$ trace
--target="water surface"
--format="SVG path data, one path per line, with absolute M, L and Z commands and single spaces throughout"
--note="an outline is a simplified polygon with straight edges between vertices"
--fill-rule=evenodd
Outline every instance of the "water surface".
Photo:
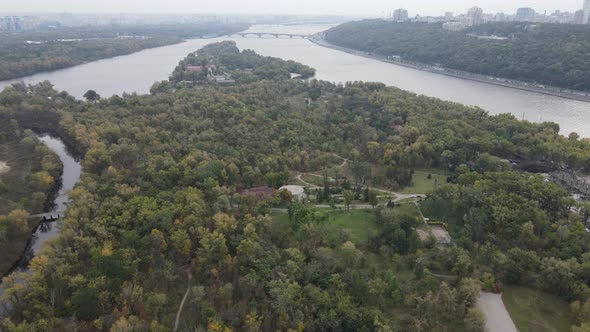
M 272 37 L 256 38 L 246 38 L 237 37 L 191 40 L 180 44 L 145 50 L 134 54 L 107 59 L 49 73 L 42 73 L 19 79 L 30 84 L 46 80 L 53 82 L 58 89 L 62 89 L 79 98 L 89 89 L 93 89 L 103 96 L 109 96 L 126 92 L 148 93 L 154 81 L 166 79 L 180 60 L 188 54 L 210 43 L 226 40 L 235 40 L 241 49 L 252 49 L 261 54 L 300 62 L 317 69 L 317 78 L 337 83 L 351 81 L 372 81 L 381 82 L 420 94 L 483 108 L 492 114 L 513 113 L 517 118 L 536 122 L 551 121 L 558 123 L 566 135 L 574 131 L 585 137 L 590 137 L 590 103 L 562 98 L 456 78 L 418 70 L 378 61 L 322 47 L 303 39 L 276 38 Z M 310 34 L 330 28 L 324 25 L 284 26 L 265 25 L 252 27 L 249 32 L 274 32 L 298 34 Z M 0 88 L 7 85 L 18 80 L 0 82 Z

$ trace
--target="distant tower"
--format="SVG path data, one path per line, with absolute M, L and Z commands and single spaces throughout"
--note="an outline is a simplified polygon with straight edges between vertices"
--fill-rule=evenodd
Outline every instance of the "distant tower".
M 585 0 L 583 8 L 584 15 L 583 18 L 583 24 L 590 24 L 590 0 Z
M 408 21 L 408 12 L 406 9 L 400 8 L 393 11 L 392 20 L 395 22 L 404 22 Z
M 584 24 L 584 12 L 583 10 L 579 10 L 575 12 L 574 17 L 574 24 Z
M 482 24 L 483 22 L 483 9 L 479 7 L 474 7 L 470 9 L 469 10 L 467 14 L 467 15 L 469 19 L 471 27 L 472 26 L 477 26 Z

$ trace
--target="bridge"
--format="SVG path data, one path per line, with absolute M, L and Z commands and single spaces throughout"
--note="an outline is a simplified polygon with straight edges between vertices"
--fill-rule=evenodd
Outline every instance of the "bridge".
M 65 211 L 60 211 L 56 212 L 53 212 L 41 214 L 33 215 L 29 216 L 29 219 L 41 219 L 42 222 L 53 222 L 64 218 L 65 214 Z
M 247 37 L 254 38 L 272 37 L 277 38 L 281 37 L 294 38 L 307 39 L 311 37 L 313 35 L 299 34 L 277 33 L 254 32 L 248 33 L 249 32 L 246 32 L 242 33 L 235 33 L 223 35 L 222 37 L 236 37 L 249 38 Z

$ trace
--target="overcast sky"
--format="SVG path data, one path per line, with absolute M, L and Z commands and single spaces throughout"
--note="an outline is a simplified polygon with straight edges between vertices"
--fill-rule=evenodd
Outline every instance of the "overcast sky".
M 568 11 L 575 11 L 582 7 L 583 0 L 398 0 L 258 0 L 106 0 L 1 0 L 0 10 L 4 12 L 60 12 L 87 13 L 91 12 L 112 13 L 202 13 L 209 14 L 213 13 L 260 14 L 302 14 L 372 16 L 384 15 L 399 7 L 409 9 L 411 17 L 417 14 L 426 15 L 438 15 L 448 11 L 459 13 L 465 12 L 469 8 L 476 5 L 481 7 L 487 12 L 492 13 L 499 12 L 514 13 L 518 7 L 532 7 L 541 12 L 546 10 L 550 13 L 557 9 Z

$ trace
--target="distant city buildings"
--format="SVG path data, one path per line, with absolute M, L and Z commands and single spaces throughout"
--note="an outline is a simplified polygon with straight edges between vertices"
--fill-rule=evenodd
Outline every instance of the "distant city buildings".
M 535 17 L 536 13 L 534 9 L 527 7 L 525 8 L 520 8 L 517 10 L 515 20 L 518 21 L 527 22 L 531 22 L 535 21 Z
M 585 24 L 584 21 L 584 12 L 583 10 L 579 10 L 575 12 L 574 17 L 574 24 Z
M 338 24 L 348 21 L 344 16 L 324 15 L 247 15 L 216 15 L 187 13 L 183 14 L 132 14 L 128 13 L 114 14 L 101 14 L 43 13 L 36 16 L 28 15 L 4 14 L 0 15 L 0 33 L 12 33 L 24 31 L 45 30 L 51 30 L 66 27 L 118 26 L 123 25 L 164 25 L 187 24 L 232 24 L 236 23 L 255 24 Z
M 40 23 L 39 19 L 35 16 L 7 16 L 3 17 L 0 17 L 0 31 L 11 32 L 15 32 L 35 30 L 39 28 Z
M 468 10 L 467 15 L 467 22 L 466 22 L 468 26 L 477 26 L 482 24 L 483 22 L 483 18 L 484 12 L 483 14 L 483 9 L 479 7 L 472 7 L 472 8 Z
M 405 22 L 409 20 L 408 11 L 405 9 L 400 8 L 395 10 L 394 10 L 391 19 L 395 22 Z
M 418 15 L 411 21 L 422 22 L 437 23 L 442 22 L 444 29 L 451 31 L 460 31 L 475 26 L 490 22 L 511 22 L 515 21 L 537 23 L 581 24 L 590 24 L 590 0 L 584 0 L 583 8 L 574 13 L 570 12 L 557 10 L 550 14 L 546 12 L 542 13 L 538 13 L 531 7 L 518 8 L 515 14 L 498 13 L 494 14 L 490 13 L 485 13 L 483 9 L 478 7 L 472 7 L 466 13 L 456 15 L 451 12 L 447 12 L 442 16 L 432 16 L 422 17 Z
M 504 22 L 508 20 L 507 17 L 508 16 L 504 13 L 497 13 L 494 17 L 494 21 L 499 22 Z
M 467 26 L 463 23 L 455 21 L 451 22 L 447 22 L 443 23 L 443 29 L 451 31 L 461 31 L 467 28 Z
M 584 1 L 583 10 L 583 20 L 582 24 L 590 24 L 590 0 L 586 0 Z

